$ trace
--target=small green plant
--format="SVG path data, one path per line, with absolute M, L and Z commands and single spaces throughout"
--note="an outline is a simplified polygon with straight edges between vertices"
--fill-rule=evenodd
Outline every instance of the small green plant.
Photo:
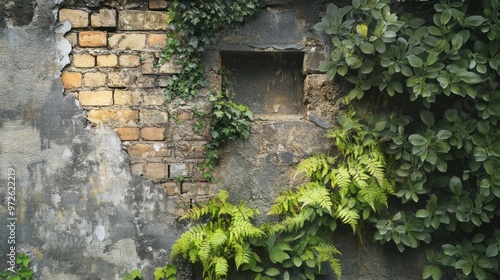
M 167 264 L 165 267 L 159 268 L 156 269 L 154 274 L 155 280 L 177 280 L 177 267 L 173 264 Z
M 17 256 L 15 261 L 16 263 L 15 270 L 9 269 L 5 269 L 0 275 L 0 279 L 5 280 L 30 280 L 34 272 L 29 266 L 31 260 L 26 254 L 22 253 Z
M 142 280 L 142 272 L 140 270 L 136 269 L 133 270 L 125 275 L 123 279 L 124 280 Z
M 211 131 L 210 132 L 211 140 L 206 146 L 205 162 L 202 167 L 204 170 L 203 176 L 208 179 L 213 179 L 212 172 L 215 168 L 219 159 L 219 155 L 218 148 L 228 141 L 236 139 L 240 137 L 247 139 L 250 133 L 251 123 L 253 120 L 253 114 L 247 106 L 235 103 L 229 98 L 225 92 L 211 95 L 210 100 L 213 104 L 213 109 L 210 122 Z

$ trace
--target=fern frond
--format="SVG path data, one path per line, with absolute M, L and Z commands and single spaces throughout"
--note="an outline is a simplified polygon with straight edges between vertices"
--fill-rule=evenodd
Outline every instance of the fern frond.
M 343 205 L 338 205 L 338 207 L 336 213 L 341 220 L 344 224 L 349 224 L 352 228 L 355 233 L 356 231 L 357 225 L 360 218 L 358 211 L 355 209 L 348 208 L 344 207 L 341 206 Z
M 211 247 L 210 240 L 203 240 L 200 245 L 199 245 L 197 250 L 199 259 L 203 265 L 205 268 L 211 260 L 212 258 L 211 254 L 212 252 Z
M 328 173 L 330 168 L 328 162 L 330 159 L 324 155 L 314 155 L 309 158 L 303 160 L 298 164 L 297 169 L 295 176 L 301 173 L 305 173 L 310 179 L 314 179 L 318 180 L 325 177 Z
M 275 200 L 269 212 L 268 211 L 268 215 L 278 215 L 287 213 L 291 212 L 295 212 L 295 207 L 298 207 L 299 203 L 296 194 L 293 190 L 289 190 L 289 191 L 282 192 Z
M 244 264 L 249 263 L 250 261 L 250 255 L 252 252 L 249 248 L 248 246 L 242 246 L 238 244 L 238 245 L 233 246 L 233 248 L 235 252 L 235 261 L 236 269 L 238 270 L 241 265 Z
M 215 273 L 217 277 L 226 278 L 228 271 L 229 268 L 227 260 L 223 257 L 217 257 L 213 259 L 212 264 L 214 267 Z
M 218 248 L 223 246 L 226 242 L 228 237 L 227 236 L 225 232 L 220 228 L 217 228 L 211 237 L 210 243 L 211 247 L 213 250 L 217 250 Z
M 331 199 L 330 194 L 326 187 L 316 182 L 311 182 L 306 184 L 305 188 L 302 188 L 299 194 L 300 196 L 299 200 L 302 204 L 302 208 L 303 208 L 309 205 L 315 207 L 319 206 L 325 211 L 331 214 L 332 210 L 333 203 Z

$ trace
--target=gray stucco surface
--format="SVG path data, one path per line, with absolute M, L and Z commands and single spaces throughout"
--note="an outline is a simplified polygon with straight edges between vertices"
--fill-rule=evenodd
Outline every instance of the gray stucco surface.
M 9 168 L 15 169 L 16 183 L 16 243 L 18 252 L 27 252 L 33 260 L 36 279 L 121 279 L 127 270 L 142 268 L 150 280 L 154 266 L 159 266 L 167 260 L 169 249 L 179 234 L 174 224 L 175 219 L 171 214 L 176 204 L 167 198 L 163 189 L 154 186 L 151 182 L 131 177 L 127 155 L 122 151 L 121 142 L 115 132 L 103 126 L 93 132 L 87 127 L 84 112 L 74 97 L 64 96 L 59 76 L 62 68 L 68 61 L 69 43 L 61 36 L 70 29 L 68 25 L 55 26 L 58 3 L 51 0 L 38 0 L 34 5 L 33 13 L 1 4 L 0 43 L 0 156 L 0 197 L 5 197 L 7 193 L 7 173 Z M 8 235 L 6 206 L 1 205 L 0 215 L 0 269 L 7 267 Z
M 84 111 L 73 96 L 64 96 L 60 78 L 61 69 L 69 62 L 70 45 L 62 36 L 70 27 L 66 25 L 57 26 L 55 17 L 62 0 L 46 0 L 16 1 L 10 0 L 0 6 L 0 197 L 6 197 L 8 168 L 16 169 L 16 244 L 19 252 L 27 252 L 32 259 L 36 279 L 66 280 L 77 279 L 122 279 L 125 272 L 135 268 L 143 269 L 146 279 L 151 279 L 154 268 L 163 265 L 168 257 L 171 246 L 183 230 L 172 213 L 178 205 L 166 196 L 164 190 L 141 178 L 130 175 L 128 158 L 117 135 L 104 125 L 95 130 L 88 128 Z M 325 130 L 312 122 L 291 117 L 287 119 L 256 118 L 249 141 L 237 141 L 223 148 L 221 168 L 217 170 L 220 187 L 230 190 L 234 203 L 244 199 L 265 213 L 280 190 L 290 188 L 300 183 L 300 177 L 293 179 L 294 165 L 313 152 L 328 151 L 329 144 L 324 137 Z M 235 38 L 244 33 L 249 37 L 261 36 L 258 42 L 241 41 L 245 50 L 275 48 L 301 50 L 305 43 L 302 38 L 312 33 L 310 22 L 316 20 L 324 1 L 294 1 L 270 0 L 264 2 L 272 6 L 252 23 L 229 36 Z M 423 261 L 422 252 L 411 252 L 403 255 L 374 246 L 369 235 L 361 245 L 349 231 L 336 233 L 339 250 L 343 251 L 342 261 L 345 279 L 419 279 Z M 0 209 L 0 270 L 5 269 L 8 250 L 7 239 L 9 232 L 6 226 L 9 215 L 3 205 Z M 281 39 L 273 34 L 282 31 L 266 28 L 274 19 L 289 22 L 290 36 Z M 279 3 L 285 3 L 285 7 L 293 7 L 294 11 L 286 11 L 279 7 Z M 230 39 L 222 42 L 238 49 Z M 297 11 L 309 5 L 313 7 L 302 13 Z M 88 0 L 97 6 L 101 1 Z M 258 220 L 266 220 L 263 214 Z

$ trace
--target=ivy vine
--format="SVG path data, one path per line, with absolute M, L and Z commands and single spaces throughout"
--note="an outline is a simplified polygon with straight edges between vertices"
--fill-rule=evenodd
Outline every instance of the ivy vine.
M 171 30 L 167 35 L 167 43 L 162 53 L 162 61 L 174 61 L 180 67 L 180 73 L 169 77 L 167 81 L 168 86 L 165 92 L 166 98 L 169 102 L 176 98 L 192 101 L 201 89 L 208 86 L 205 76 L 202 60 L 202 55 L 206 48 L 216 43 L 217 39 L 217 34 L 221 29 L 230 27 L 241 22 L 246 18 L 256 13 L 259 9 L 259 0 L 225 0 L 199 1 L 173 0 L 169 6 L 167 23 Z M 225 92 L 224 86 L 222 91 L 211 95 L 210 100 L 214 106 L 208 122 L 201 120 L 192 128 L 196 131 L 200 130 L 200 126 L 210 125 L 210 130 L 211 141 L 206 145 L 207 151 L 205 155 L 206 160 L 202 167 L 204 171 L 203 176 L 213 181 L 212 172 L 219 160 L 218 147 L 227 141 L 241 136 L 247 139 L 250 128 L 250 123 L 254 118 L 247 106 L 234 103 Z M 204 118 L 205 115 L 199 117 Z

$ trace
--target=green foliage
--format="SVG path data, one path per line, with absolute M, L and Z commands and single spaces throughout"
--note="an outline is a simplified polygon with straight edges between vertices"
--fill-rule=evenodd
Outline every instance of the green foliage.
M 29 266 L 29 264 L 31 260 L 26 254 L 22 253 L 17 256 L 15 260 L 16 266 L 14 271 L 7 269 L 6 269 L 1 273 L 0 274 L 0 279 L 11 280 L 30 280 L 34 272 Z
M 191 227 L 177 240 L 172 249 L 171 254 L 172 258 L 179 256 L 193 263 L 200 263 L 203 268 L 204 279 L 226 279 L 230 265 L 238 269 L 244 264 L 257 261 L 256 255 L 250 246 L 250 238 L 261 238 L 263 235 L 263 231 L 251 223 L 251 220 L 258 211 L 247 206 L 243 202 L 238 205 L 234 205 L 228 202 L 229 194 L 225 191 L 221 191 L 206 203 L 202 203 L 200 206 L 194 206 L 180 219 L 188 219 L 194 221 L 198 221 L 208 219 L 208 222 L 203 222 L 197 225 Z M 228 263 L 232 259 L 235 263 Z
M 191 100 L 197 94 L 199 89 L 206 86 L 201 56 L 206 47 L 214 44 L 217 39 L 217 33 L 221 28 L 226 28 L 242 21 L 247 17 L 253 14 L 259 10 L 258 0 L 240 0 L 236 1 L 224 0 L 216 0 L 201 2 L 181 0 L 175 0 L 170 3 L 168 14 L 168 20 L 171 30 L 167 35 L 167 45 L 163 52 L 163 58 L 166 62 L 174 58 L 182 73 L 170 77 L 167 82 L 169 86 L 165 93 L 169 101 L 177 96 L 183 99 Z
M 167 83 L 168 87 L 165 91 L 167 101 L 171 101 L 177 97 L 186 100 L 192 100 L 197 94 L 200 89 L 207 86 L 204 74 L 204 67 L 202 61 L 202 54 L 207 47 L 216 43 L 218 31 L 223 28 L 227 28 L 241 22 L 246 18 L 256 13 L 259 9 L 259 0 L 217 0 L 201 2 L 181 0 L 175 0 L 170 3 L 168 14 L 168 20 L 171 30 L 167 35 L 167 44 L 162 53 L 163 61 L 174 60 L 180 69 L 180 74 L 174 75 L 168 78 Z M 207 145 L 206 160 L 202 167 L 204 171 L 203 176 L 213 181 L 212 172 L 217 164 L 219 156 L 217 148 L 225 142 L 236 138 L 240 135 L 247 139 L 250 128 L 249 121 L 253 120 L 253 115 L 246 106 L 237 104 L 231 101 L 225 92 L 223 84 L 222 93 L 211 95 L 210 100 L 213 104 L 213 111 L 210 117 L 210 124 L 206 119 L 206 115 L 194 113 L 199 119 L 192 128 L 196 132 L 200 132 L 207 124 L 211 126 L 211 142 Z
M 177 267 L 173 264 L 168 263 L 165 267 L 161 268 L 156 268 L 154 275 L 155 279 L 156 280 L 177 280 Z
M 224 91 L 216 95 L 212 93 L 210 100 L 213 105 L 213 109 L 211 113 L 211 122 L 210 120 L 211 129 L 210 134 L 211 140 L 206 146 L 207 150 L 205 156 L 206 159 L 203 168 L 205 171 L 203 175 L 206 178 L 212 179 L 212 172 L 216 166 L 219 158 L 218 148 L 228 141 L 243 137 L 245 140 L 250 135 L 251 122 L 253 119 L 253 114 L 247 106 L 234 103 Z
M 140 270 L 136 269 L 133 270 L 125 275 L 123 279 L 124 280 L 141 280 L 142 278 L 142 272 Z
M 447 242 L 455 244 L 444 244 L 442 253 L 428 252 L 429 265 L 424 268 L 423 278 L 440 279 L 443 271 L 454 269 L 463 276 L 475 279 L 498 279 L 498 263 L 500 258 L 496 252 L 496 237 L 484 238 L 493 230 L 498 231 L 500 188 L 500 138 L 499 132 L 500 100 L 500 27 L 499 23 L 500 5 L 499 0 L 477 1 L 435 1 L 434 12 L 421 19 L 417 15 L 393 13 L 389 0 L 353 0 L 351 6 L 340 7 L 330 4 L 321 22 L 315 25 L 316 30 L 324 32 L 330 36 L 334 47 L 328 60 L 320 65 L 331 79 L 340 76 L 352 84 L 354 88 L 344 97 L 347 103 L 374 103 L 379 105 L 376 114 L 386 115 L 385 119 L 391 121 L 374 140 L 384 141 L 385 153 L 390 156 L 394 171 L 390 175 L 397 184 L 396 196 L 400 198 L 400 205 L 394 205 L 395 213 L 379 216 L 374 215 L 368 220 L 376 226 L 375 238 L 382 243 L 393 243 L 402 252 L 406 247 L 417 248 L 423 242 L 439 242 L 438 236 L 453 234 L 465 238 L 461 241 L 448 238 Z M 411 14 L 416 5 L 408 5 Z M 349 146 L 353 143 L 336 143 Z

